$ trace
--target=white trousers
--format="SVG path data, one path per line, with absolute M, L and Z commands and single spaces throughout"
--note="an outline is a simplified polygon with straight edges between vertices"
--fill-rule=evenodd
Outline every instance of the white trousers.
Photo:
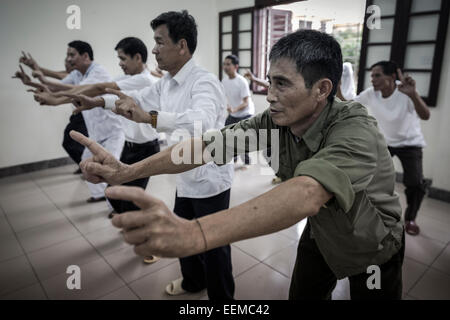
M 102 141 L 96 141 L 101 145 L 110 153 L 117 159 L 119 160 L 124 146 L 125 138 L 123 132 L 114 135 Z M 104 183 L 95 184 L 85 181 L 88 187 L 93 198 L 99 198 L 105 196 L 104 192 L 108 184 Z M 82 156 L 82 160 L 90 158 L 93 156 L 89 149 L 85 148 Z

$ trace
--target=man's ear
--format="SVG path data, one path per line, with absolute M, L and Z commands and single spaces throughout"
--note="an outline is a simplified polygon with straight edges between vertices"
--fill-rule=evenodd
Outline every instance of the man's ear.
M 318 102 L 325 101 L 328 97 L 333 89 L 333 85 L 331 80 L 327 78 L 323 78 L 319 80 L 314 84 L 314 91 L 316 95 L 316 99 Z
M 187 45 L 187 41 L 184 39 L 180 39 L 178 43 L 178 44 L 180 47 L 180 52 L 179 50 L 180 55 L 186 55 L 184 54 L 189 53 L 189 49 Z
M 140 53 L 136 53 L 134 57 L 132 58 L 136 60 L 137 63 L 142 62 L 142 57 Z

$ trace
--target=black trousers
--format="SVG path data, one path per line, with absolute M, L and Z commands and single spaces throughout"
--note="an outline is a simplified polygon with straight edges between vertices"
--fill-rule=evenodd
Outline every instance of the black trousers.
M 308 222 L 299 243 L 296 262 L 292 276 L 289 294 L 289 300 L 329 300 L 338 280 L 325 261 L 316 244 L 315 240 L 310 238 L 310 226 Z M 400 300 L 402 297 L 402 267 L 404 256 L 405 245 L 404 234 L 403 235 L 403 245 L 399 252 L 394 255 L 389 261 L 379 266 L 380 272 L 381 288 L 369 290 L 367 286 L 367 281 L 371 274 L 367 273 L 363 273 L 349 277 L 351 300 Z
M 159 141 L 157 139 L 152 141 L 142 144 L 131 143 L 126 141 L 121 155 L 120 161 L 126 164 L 132 164 L 140 161 L 160 151 Z M 116 213 L 121 213 L 129 211 L 140 210 L 134 203 L 130 201 L 110 199 L 108 197 L 108 200 Z M 146 177 L 122 184 L 128 186 L 136 186 L 141 188 L 145 190 L 149 181 L 149 177 Z
M 204 253 L 179 259 L 183 277 L 182 288 L 189 292 L 197 292 L 206 288 L 210 300 L 232 300 L 234 295 L 235 286 L 232 272 L 231 251 L 230 245 L 226 245 L 215 249 L 210 250 Z M 228 209 L 230 197 L 230 188 L 228 190 L 209 198 L 198 199 L 179 197 L 176 194 L 174 212 L 180 217 L 191 220 L 195 218 L 199 218 L 216 212 L 221 210 Z
M 426 192 L 426 185 L 423 178 L 422 157 L 422 147 L 401 147 L 399 148 L 389 147 L 389 150 L 392 157 L 396 156 L 400 159 L 403 169 L 403 183 L 405 186 L 405 192 L 407 203 L 407 207 L 405 213 L 405 221 L 414 221 L 420 208 L 423 199 Z
M 251 115 L 249 115 L 242 117 L 234 117 L 230 115 L 226 118 L 225 126 L 236 123 L 242 120 L 247 119 L 251 117 Z M 246 165 L 250 164 L 250 159 L 248 153 L 246 153 L 244 154 L 244 158 L 243 160 Z M 234 161 L 237 161 L 237 157 L 234 157 Z M 242 155 L 240 155 L 240 156 L 242 160 Z
M 74 140 L 70 137 L 69 132 L 72 130 L 78 131 L 88 137 L 88 132 L 85 124 L 84 119 L 81 113 L 76 114 L 70 117 L 69 122 L 64 131 L 63 143 L 62 144 L 63 147 L 73 161 L 78 164 L 81 162 L 81 157 L 85 147 Z

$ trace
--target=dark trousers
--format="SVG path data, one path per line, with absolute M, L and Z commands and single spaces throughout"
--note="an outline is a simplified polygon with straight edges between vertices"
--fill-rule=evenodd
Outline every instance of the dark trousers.
M 142 144 L 131 143 L 126 141 L 121 155 L 120 161 L 126 164 L 132 164 L 140 161 L 160 151 L 159 141 L 157 139 L 152 141 Z M 108 200 L 116 213 L 121 213 L 129 211 L 140 210 L 134 203 L 130 201 L 110 199 L 108 197 Z M 136 186 L 141 188 L 145 190 L 149 180 L 149 177 L 148 177 L 121 184 L 127 186 Z
M 423 178 L 422 157 L 422 147 L 401 147 L 399 148 L 389 147 L 389 150 L 392 157 L 396 156 L 400 159 L 403 169 L 403 182 L 405 186 L 405 191 L 407 206 L 405 213 L 405 221 L 414 221 L 420 208 L 420 206 L 426 192 L 426 185 Z
M 296 262 L 293 273 L 290 287 L 289 296 L 289 300 L 329 300 L 338 280 L 325 261 L 316 244 L 315 240 L 310 238 L 310 226 L 308 222 L 299 243 Z M 403 235 L 403 245 L 399 252 L 394 255 L 389 261 L 379 266 L 380 270 L 381 289 L 368 289 L 367 285 L 367 281 L 371 274 L 369 273 L 363 273 L 349 277 L 351 300 L 378 300 L 382 299 L 391 300 L 400 300 L 402 297 L 402 267 L 404 255 L 404 233 Z
M 74 140 L 70 137 L 69 132 L 72 130 L 78 131 L 88 137 L 88 134 L 84 119 L 81 113 L 71 116 L 69 122 L 64 131 L 63 143 L 62 144 L 63 147 L 73 161 L 78 164 L 81 162 L 81 157 L 85 147 Z
M 247 119 L 251 117 L 251 115 L 249 115 L 242 117 L 234 117 L 230 115 L 226 118 L 225 126 L 236 123 L 242 120 Z M 243 160 L 246 165 L 250 164 L 250 159 L 248 153 L 246 153 L 243 155 L 244 159 L 242 159 L 242 155 L 240 155 L 241 159 Z M 236 162 L 237 161 L 237 157 L 234 157 L 234 161 Z
M 229 244 L 215 249 L 210 250 L 204 253 L 179 259 L 183 277 L 182 288 L 189 292 L 197 292 L 206 288 L 210 300 L 229 300 L 233 299 L 235 287 L 232 271 L 231 252 L 231 248 Z M 224 209 L 228 209 L 230 197 L 230 188 L 228 190 L 210 198 L 197 199 L 181 197 L 176 196 L 174 211 L 180 217 L 190 220 L 208 215 Z

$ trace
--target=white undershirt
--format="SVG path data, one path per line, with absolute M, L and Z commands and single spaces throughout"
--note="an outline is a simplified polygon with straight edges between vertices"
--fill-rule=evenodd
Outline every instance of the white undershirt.
M 244 98 L 248 97 L 248 106 L 245 108 L 236 112 L 232 113 L 231 112 L 231 116 L 239 118 L 249 115 L 253 115 L 255 111 L 254 104 L 252 100 L 248 82 L 242 75 L 236 73 L 236 76 L 231 80 L 227 75 L 222 79 L 222 83 L 224 87 L 228 103 L 232 108 L 236 108 L 243 103 Z
M 417 114 L 412 100 L 405 94 L 401 92 L 396 88 L 392 94 L 386 98 L 382 97 L 381 91 L 375 91 L 372 86 L 359 94 L 354 100 L 362 104 L 367 107 L 369 113 L 377 120 L 380 131 L 384 134 L 388 146 L 395 147 L 415 146 L 423 148 L 426 144 L 421 129 L 420 119 Z

